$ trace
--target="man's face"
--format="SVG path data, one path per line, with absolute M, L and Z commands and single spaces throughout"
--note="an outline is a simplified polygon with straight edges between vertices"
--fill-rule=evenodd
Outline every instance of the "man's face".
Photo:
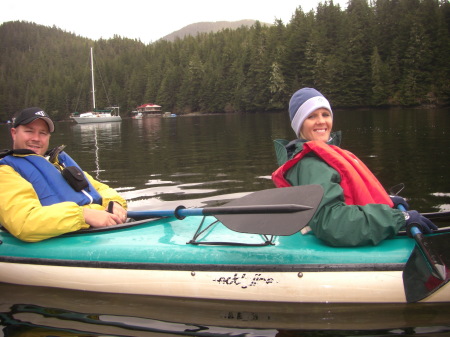
M 11 133 L 13 141 L 13 149 L 28 149 L 33 151 L 39 155 L 44 155 L 47 150 L 49 146 L 50 134 L 49 130 L 48 125 L 43 119 L 37 119 L 26 125 L 20 125 L 15 128 L 11 128 Z

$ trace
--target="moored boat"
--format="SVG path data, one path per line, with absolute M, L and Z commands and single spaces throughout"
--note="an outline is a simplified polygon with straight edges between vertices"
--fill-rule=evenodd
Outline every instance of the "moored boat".
M 164 112 L 162 116 L 166 118 L 170 118 L 177 117 L 177 115 L 173 113 L 169 112 Z
M 80 124 L 95 123 L 115 122 L 119 122 L 123 119 L 120 116 L 119 107 L 115 106 L 109 107 L 104 110 L 100 110 L 96 109 L 95 88 L 94 64 L 93 55 L 93 50 L 91 47 L 90 51 L 91 67 L 91 77 L 92 95 L 93 111 L 79 114 L 77 113 L 72 114 L 71 117 L 74 121 Z
M 142 112 L 132 111 L 132 118 L 135 119 L 142 119 L 143 117 L 143 116 Z
M 111 109 L 101 110 L 96 110 L 93 112 L 89 112 L 83 113 L 76 115 L 71 116 L 71 118 L 80 124 L 95 123 L 115 122 L 119 122 L 122 120 L 118 111 L 118 107 L 111 107 Z

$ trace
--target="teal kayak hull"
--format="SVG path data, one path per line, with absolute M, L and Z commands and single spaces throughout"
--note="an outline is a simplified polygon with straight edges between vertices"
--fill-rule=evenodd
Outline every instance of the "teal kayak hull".
M 228 229 L 220 223 L 206 234 L 200 243 L 223 242 L 224 244 L 214 246 L 190 243 L 199 224 L 199 218 L 191 217 L 183 220 L 167 218 L 127 227 L 97 232 L 74 233 L 34 243 L 23 242 L 4 232 L 0 232 L 0 252 L 2 260 L 6 257 L 55 260 L 61 263 L 72 261 L 104 263 L 110 262 L 125 263 L 189 264 L 214 265 L 239 265 L 243 266 L 262 265 L 289 266 L 298 265 L 327 265 L 356 264 L 402 265 L 406 262 L 414 246 L 414 241 L 405 236 L 383 241 L 380 245 L 351 248 L 342 248 L 330 247 L 319 240 L 312 234 L 303 235 L 299 233 L 286 237 L 279 236 L 274 239 L 274 244 L 265 246 L 244 246 L 248 244 L 262 244 L 266 241 L 262 235 L 237 233 Z

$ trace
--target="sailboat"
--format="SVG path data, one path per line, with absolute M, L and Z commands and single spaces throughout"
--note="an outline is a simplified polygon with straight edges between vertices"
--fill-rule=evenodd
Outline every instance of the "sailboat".
M 92 92 L 93 106 L 93 112 L 88 112 L 82 113 L 78 115 L 73 115 L 71 116 L 77 123 L 82 124 L 91 123 L 114 122 L 119 122 L 123 119 L 121 119 L 118 106 L 114 106 L 105 108 L 105 110 L 97 110 L 96 107 L 95 92 L 94 71 L 93 52 L 93 48 L 90 49 L 91 69 Z

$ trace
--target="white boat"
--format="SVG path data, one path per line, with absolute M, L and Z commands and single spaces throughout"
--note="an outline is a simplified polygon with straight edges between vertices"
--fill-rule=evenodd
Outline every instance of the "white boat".
M 142 119 L 143 117 L 143 116 L 142 112 L 133 111 L 133 113 L 132 111 L 133 115 L 132 118 L 135 119 Z
M 105 110 L 97 110 L 96 107 L 95 93 L 94 70 L 93 54 L 93 50 L 91 47 L 91 71 L 92 91 L 93 107 L 93 111 L 84 113 L 77 115 L 73 115 L 70 117 L 80 124 L 92 123 L 113 122 L 119 122 L 122 120 L 120 116 L 119 107 L 115 106 L 106 108 Z
M 176 114 L 169 112 L 165 112 L 163 115 L 163 117 L 168 118 L 172 118 L 177 116 Z
M 78 116 L 72 116 L 72 117 L 77 123 L 82 124 L 90 123 L 113 122 L 119 122 L 122 120 L 119 114 L 113 110 L 104 110 L 100 111 L 98 110 L 94 112 L 89 112 L 83 113 Z M 117 107 L 112 107 L 115 108 Z

